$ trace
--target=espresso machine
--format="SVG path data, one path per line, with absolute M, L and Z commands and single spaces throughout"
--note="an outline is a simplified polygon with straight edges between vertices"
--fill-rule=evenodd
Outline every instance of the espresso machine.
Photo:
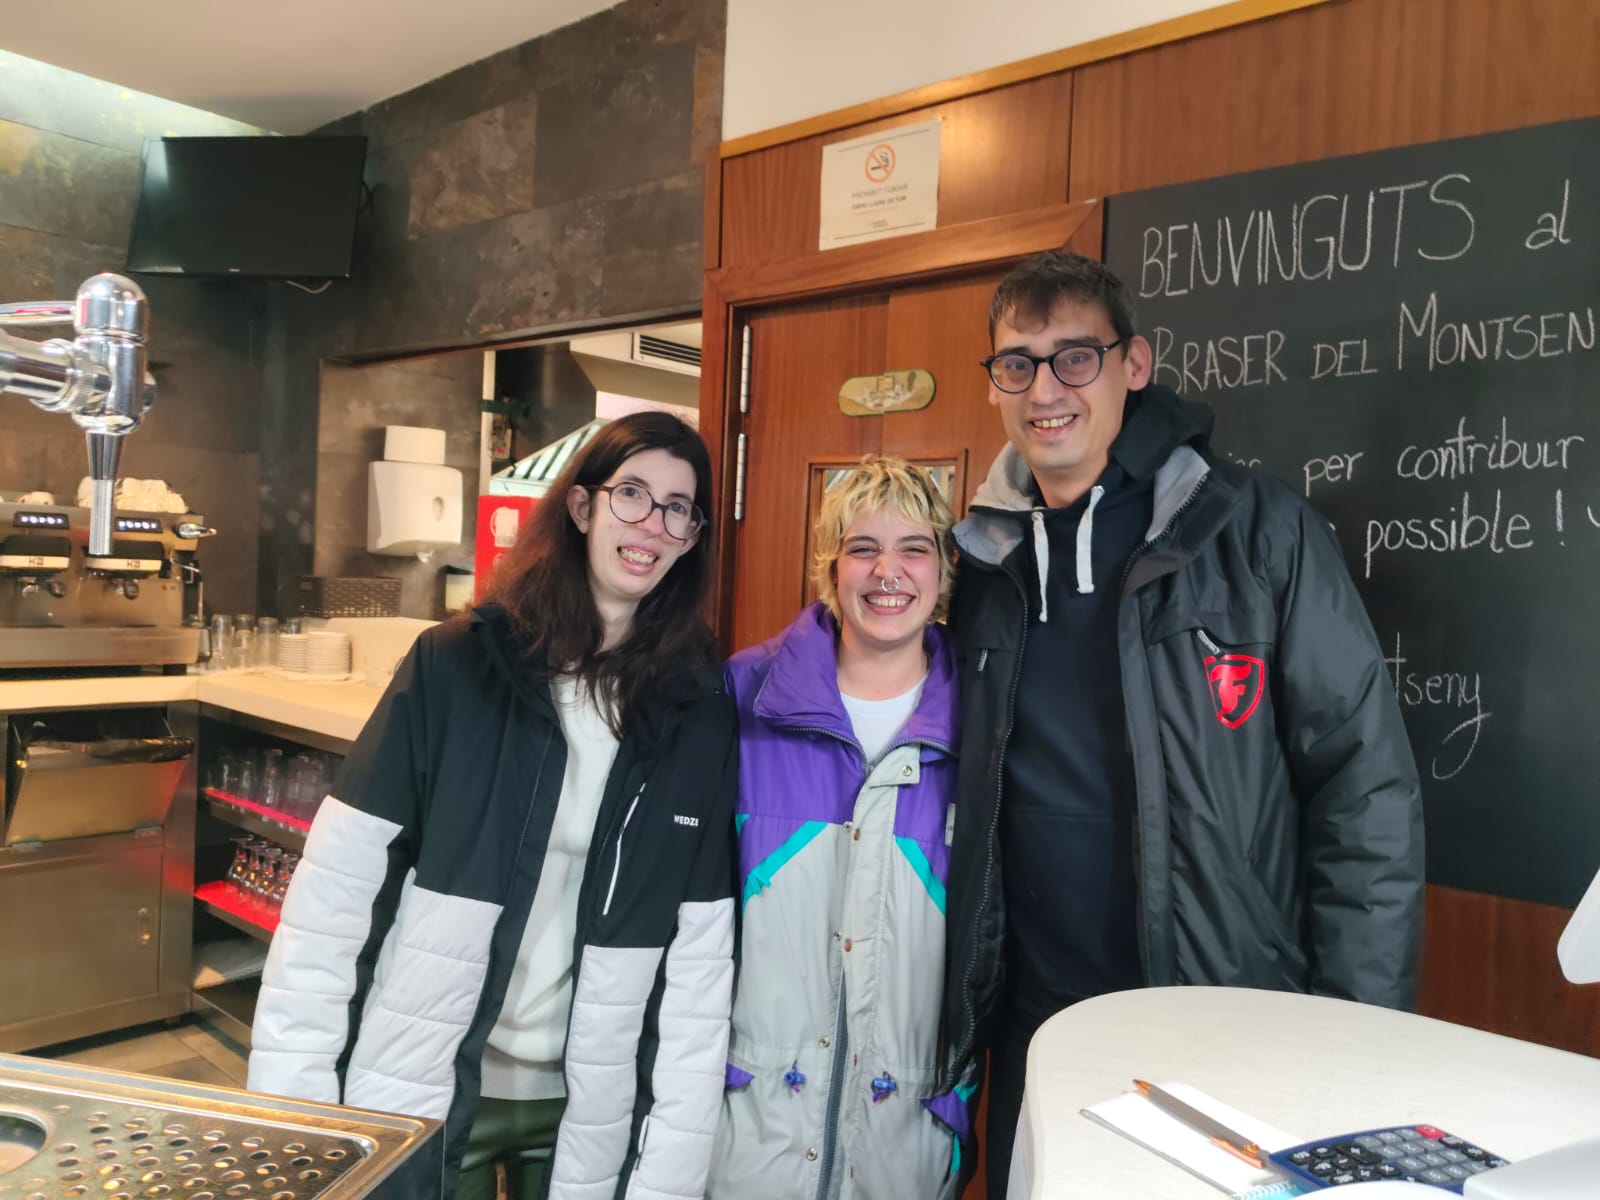
M 94 553 L 90 543 L 93 514 L 87 508 L 27 502 L 14 493 L 0 492 L 0 670 L 82 667 L 131 667 L 195 663 L 200 644 L 201 578 L 196 553 L 200 540 L 214 533 L 199 514 L 146 513 L 117 510 L 109 518 L 111 541 L 106 553 Z
M 31 341 L 0 330 L 0 393 L 15 393 L 48 411 L 67 413 L 86 435 L 92 489 L 90 507 L 24 503 L 19 496 L 0 494 L 0 670 L 75 667 L 125 667 L 193 663 L 199 653 L 199 569 L 194 560 L 197 540 L 211 533 L 199 516 L 114 511 L 116 477 L 123 437 L 135 430 L 154 401 L 155 385 L 147 370 L 148 301 L 136 283 L 108 272 L 85 280 L 73 301 L 34 301 L 0 305 L 0 326 L 74 325 L 75 338 Z

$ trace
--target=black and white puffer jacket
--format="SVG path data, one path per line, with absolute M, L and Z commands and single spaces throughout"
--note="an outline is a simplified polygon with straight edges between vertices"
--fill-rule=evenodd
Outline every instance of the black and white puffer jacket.
M 368 723 L 313 824 L 269 953 L 252 1034 L 249 1085 L 253 1090 L 445 1120 L 446 1190 L 453 1184 L 478 1104 L 482 1052 L 500 1011 L 540 875 L 564 774 L 566 748 L 546 677 L 517 655 L 504 612 L 492 606 L 423 634 Z M 551 1200 L 681 1200 L 703 1195 L 725 1078 L 734 932 L 732 811 L 737 778 L 735 717 L 716 670 L 686 676 L 645 715 L 643 733 L 623 737 L 607 784 L 582 883 L 574 951 L 574 991 L 564 1063 L 568 1097 L 552 1165 Z

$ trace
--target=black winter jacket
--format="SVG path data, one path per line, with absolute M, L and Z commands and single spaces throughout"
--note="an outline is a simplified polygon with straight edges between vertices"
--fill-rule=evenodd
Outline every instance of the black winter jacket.
M 1205 984 L 1308 991 L 1394 1007 L 1413 1004 L 1424 887 L 1422 818 L 1417 773 L 1383 655 L 1327 521 L 1288 488 L 1263 474 L 1213 457 L 1207 449 L 1210 411 L 1153 385 L 1140 397 L 1145 418 L 1165 422 L 1169 434 L 1155 463 L 1154 513 L 1145 544 L 1130 558 L 1121 583 L 1117 633 L 1125 719 L 1136 775 L 1134 846 L 1140 956 L 1146 985 Z M 990 1041 L 988 1026 L 1002 982 L 1005 919 L 998 834 L 1004 758 L 1026 644 L 1027 614 L 1019 556 L 1032 553 L 1030 474 L 1019 453 L 1005 448 L 956 533 L 961 556 L 952 610 L 963 693 L 964 737 L 948 894 L 945 1033 L 955 1070 Z
M 566 746 L 545 674 L 518 657 L 503 610 L 490 606 L 423 634 L 368 722 L 313 824 L 269 953 L 252 1035 L 249 1085 L 252 1090 L 444 1119 L 447 1182 L 455 1177 L 478 1104 L 482 1050 L 499 1014 L 539 880 L 564 775 Z M 716 668 L 686 676 L 646 712 L 643 733 L 622 738 L 606 786 L 581 886 L 573 966 L 573 999 L 564 1062 L 568 1097 L 551 1170 L 551 1199 L 621 1195 L 659 1200 L 703 1193 L 723 1091 L 733 968 L 733 802 L 737 788 L 736 721 Z

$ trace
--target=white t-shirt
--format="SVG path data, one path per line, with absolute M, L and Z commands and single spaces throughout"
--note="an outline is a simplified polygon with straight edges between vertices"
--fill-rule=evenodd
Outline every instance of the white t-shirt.
M 925 675 L 912 689 L 900 695 L 882 700 L 864 700 L 841 693 L 841 698 L 855 734 L 862 747 L 868 764 L 875 764 L 885 753 L 916 709 L 925 680 Z
M 567 746 L 565 774 L 541 874 L 500 1015 L 489 1035 L 482 1059 L 482 1094 L 488 1097 L 518 1100 L 549 1099 L 565 1095 L 562 1061 L 572 995 L 574 942 L 580 886 L 603 795 L 618 745 L 587 689 L 581 689 L 573 676 L 556 676 L 551 689 Z

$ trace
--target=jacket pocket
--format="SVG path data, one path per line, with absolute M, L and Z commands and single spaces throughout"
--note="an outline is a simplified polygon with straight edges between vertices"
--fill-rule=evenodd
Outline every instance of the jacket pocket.
M 1145 622 L 1144 639 L 1147 645 L 1153 646 L 1178 634 L 1196 635 L 1201 632 L 1216 642 L 1221 650 L 1271 646 L 1276 640 L 1275 622 L 1271 614 L 1223 609 L 1184 609 L 1160 610 Z

